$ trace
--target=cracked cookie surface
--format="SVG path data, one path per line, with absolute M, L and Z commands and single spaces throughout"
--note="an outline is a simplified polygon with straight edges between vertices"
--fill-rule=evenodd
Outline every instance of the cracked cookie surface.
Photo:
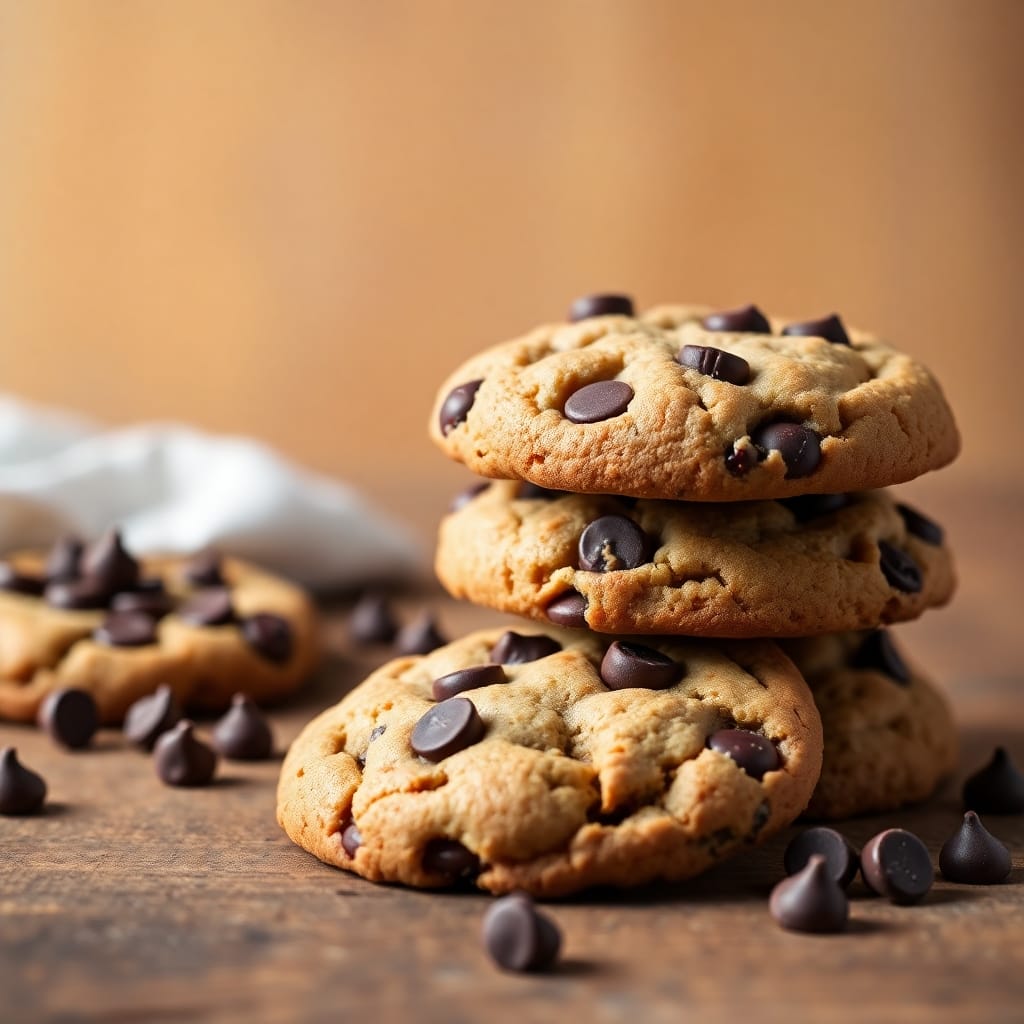
M 770 334 L 705 329 L 706 308 L 662 305 L 640 316 L 597 316 L 569 324 L 548 325 L 468 359 L 441 387 L 430 420 L 431 437 L 449 455 L 484 477 L 527 480 L 550 489 L 691 501 L 742 501 L 879 488 L 908 480 L 952 461 L 959 449 L 958 430 L 938 384 L 924 366 L 865 332 L 848 331 L 850 344 L 837 344 L 821 337 L 782 335 L 784 321 L 772 320 Z M 747 366 L 743 374 L 734 373 L 735 362 Z
M 523 626 L 518 634 L 497 628 L 474 633 L 428 655 L 393 660 L 306 726 L 285 757 L 278 788 L 277 819 L 293 841 L 326 862 L 372 880 L 435 888 L 462 882 L 496 893 L 521 890 L 554 897 L 595 885 L 625 886 L 694 876 L 738 848 L 774 833 L 801 813 L 817 780 L 821 754 L 820 722 L 808 689 L 790 662 L 771 641 L 706 643 L 675 638 L 642 641 L 650 650 L 627 644 L 616 663 L 608 639 L 590 633 Z M 442 713 L 453 672 L 464 686 L 468 672 L 481 685 L 461 690 L 456 700 L 470 700 L 483 726 L 459 735 L 463 746 L 433 760 L 420 755 L 424 717 Z

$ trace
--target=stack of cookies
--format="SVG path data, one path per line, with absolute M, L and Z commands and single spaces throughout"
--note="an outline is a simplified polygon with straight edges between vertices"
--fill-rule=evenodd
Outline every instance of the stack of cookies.
M 441 526 L 435 569 L 452 595 L 530 620 L 521 627 L 482 631 L 421 657 L 394 660 L 307 727 L 283 765 L 278 816 L 293 839 L 325 860 L 374 879 L 436 887 L 467 879 L 489 891 L 558 895 L 590 886 L 688 878 L 745 844 L 762 840 L 803 813 L 835 819 L 924 798 L 954 765 L 955 732 L 946 702 L 931 684 L 903 661 L 886 627 L 949 600 L 955 579 L 940 527 L 881 489 L 949 463 L 958 452 L 958 433 L 940 388 L 924 367 L 868 334 L 847 330 L 837 316 L 797 324 L 767 319 L 755 306 L 722 313 L 672 305 L 638 316 L 625 296 L 598 295 L 575 302 L 568 323 L 546 326 L 474 357 L 444 383 L 432 414 L 431 435 L 446 453 L 486 478 L 456 501 Z

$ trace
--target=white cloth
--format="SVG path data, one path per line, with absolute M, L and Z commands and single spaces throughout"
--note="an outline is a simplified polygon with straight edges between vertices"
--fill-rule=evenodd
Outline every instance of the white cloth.
M 121 527 L 127 548 L 135 553 L 188 553 L 212 545 L 319 590 L 350 587 L 372 579 L 408 575 L 422 568 L 422 555 L 406 528 L 386 517 L 350 486 L 294 467 L 265 446 L 245 438 L 216 436 L 178 425 L 153 424 L 107 431 L 92 423 L 0 395 L 0 552 L 47 545 L 65 531 L 90 539 L 114 524 Z

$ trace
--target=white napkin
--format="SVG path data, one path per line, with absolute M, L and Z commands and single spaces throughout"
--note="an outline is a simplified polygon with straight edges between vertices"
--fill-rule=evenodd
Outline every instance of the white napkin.
M 90 422 L 0 396 L 0 552 L 47 545 L 65 531 L 91 539 L 113 524 L 121 527 L 127 548 L 135 553 L 190 553 L 212 545 L 319 590 L 341 589 L 374 579 L 403 576 L 420 570 L 424 561 L 407 528 L 389 519 L 350 486 L 297 468 L 261 444 L 244 438 L 209 435 L 181 425 L 150 424 L 107 431 Z

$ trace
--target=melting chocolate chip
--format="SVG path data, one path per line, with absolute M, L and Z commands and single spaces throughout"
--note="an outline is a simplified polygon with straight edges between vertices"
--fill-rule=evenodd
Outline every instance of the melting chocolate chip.
M 842 931 L 846 926 L 849 910 L 846 894 L 835 879 L 825 856 L 814 853 L 799 871 L 776 885 L 771 894 L 769 904 L 770 912 L 777 923 L 788 930 L 812 933 L 832 933 Z
M 480 741 L 486 733 L 486 727 L 472 702 L 465 697 L 453 697 L 435 704 L 419 719 L 412 731 L 410 741 L 413 752 L 432 762 L 438 762 Z
M 505 970 L 516 972 L 544 971 L 554 965 L 559 955 L 562 939 L 560 931 L 551 919 L 538 911 L 530 898 L 523 894 L 515 894 L 495 900 L 484 916 L 482 934 L 484 948 L 495 963 Z
M 217 758 L 215 751 L 194 736 L 194 724 L 185 718 L 157 739 L 154 750 L 154 765 L 159 778 L 168 785 L 190 787 L 207 785 L 212 779 L 216 770 Z
M 80 574 L 80 562 L 84 547 L 80 538 L 71 534 L 62 536 L 56 541 L 51 549 L 47 560 L 45 574 L 48 582 L 68 582 L 78 578 Z
M 7 747 L 0 750 L 0 814 L 9 815 L 25 815 L 35 813 L 41 809 L 45 800 L 47 788 L 41 776 L 22 765 L 18 760 L 15 748 Z
M 54 607 L 67 610 L 92 610 L 105 607 L 110 593 L 93 577 L 84 577 L 73 581 L 51 583 L 47 585 L 44 594 L 45 600 Z
M 198 587 L 216 587 L 223 586 L 225 582 L 222 572 L 222 557 L 219 552 L 210 547 L 199 552 L 186 562 L 183 571 L 186 580 L 192 585 Z
M 96 703 L 91 694 L 83 690 L 72 688 L 54 690 L 44 699 L 38 711 L 37 722 L 55 742 L 70 749 L 80 749 L 88 746 L 99 726 L 99 715 Z
M 441 433 L 446 436 L 457 426 L 465 420 L 474 403 L 477 392 L 484 380 L 478 379 L 457 386 L 450 392 L 442 404 L 439 416 Z
M 216 724 L 212 732 L 213 745 L 220 754 L 228 759 L 246 761 L 264 760 L 270 757 L 273 751 L 273 737 L 271 728 L 265 717 L 252 700 L 244 694 L 238 693 L 233 696 L 231 707 Z
M 968 809 L 989 814 L 1024 814 L 1024 775 L 1016 767 L 1005 748 L 997 746 L 989 763 L 966 780 L 963 789 L 964 806 Z
M 564 416 L 576 424 L 588 424 L 606 420 L 623 414 L 634 396 L 633 388 L 622 380 L 605 380 L 592 383 L 581 388 L 568 397 L 564 409 Z
M 145 615 L 154 620 L 159 620 L 171 612 L 174 606 L 173 600 L 168 593 L 155 590 L 129 591 L 116 594 L 111 601 L 111 608 L 114 613 L 132 613 Z
M 629 296 L 621 294 L 595 294 L 577 298 L 572 304 L 569 311 L 568 318 L 571 322 L 576 322 L 593 317 L 616 315 L 632 317 L 634 313 L 634 305 L 632 300 Z
M 425 847 L 422 859 L 423 870 L 445 876 L 449 883 L 475 875 L 479 869 L 479 860 L 475 854 L 458 841 L 446 839 L 432 839 Z
M 778 769 L 780 761 L 778 752 L 773 742 L 759 734 L 746 729 L 721 729 L 709 737 L 708 747 L 731 758 L 744 771 L 754 779 L 761 780 L 766 773 Z
M 505 665 L 529 663 L 559 652 L 562 648 L 558 642 L 551 638 L 542 634 L 532 635 L 523 635 L 509 630 L 501 636 L 490 652 L 490 660 L 495 663 Z
M 398 654 L 407 656 L 428 654 L 447 643 L 446 638 L 440 633 L 433 615 L 428 611 L 424 611 L 400 630 L 395 641 L 395 648 Z
M 148 751 L 152 749 L 158 738 L 177 724 L 182 719 L 182 712 L 171 688 L 161 684 L 153 694 L 140 698 L 129 707 L 124 719 L 123 732 L 132 743 Z
M 490 483 L 486 481 L 482 481 L 473 485 L 457 494 L 451 501 L 448 507 L 449 514 L 454 514 L 472 502 L 475 498 L 489 489 Z
M 182 620 L 193 626 L 205 627 L 226 624 L 234 621 L 235 615 L 229 591 L 221 587 L 214 587 L 199 591 L 182 604 L 178 610 L 178 614 Z
M 821 454 L 821 438 L 815 431 L 800 424 L 784 422 L 776 422 L 763 425 L 757 429 L 751 437 L 754 444 L 767 453 L 772 450 L 779 451 L 787 468 L 786 479 L 804 478 L 812 474 L 819 465 Z
M 716 348 L 707 346 L 685 345 L 677 355 L 677 360 L 681 365 L 694 369 L 707 376 L 739 386 L 747 385 L 751 376 L 749 363 L 743 358 Z
M 283 664 L 290 659 L 293 649 L 293 638 L 291 626 L 287 620 L 281 616 L 270 613 L 256 613 L 241 620 L 242 635 L 251 648 L 265 659 L 276 664 Z
M 80 566 L 83 575 L 91 578 L 108 594 L 120 591 L 133 589 L 139 577 L 139 567 L 137 562 L 124 548 L 120 532 L 116 529 L 110 529 L 98 540 L 86 548 L 81 557 Z
M 887 630 L 879 629 L 868 634 L 850 660 L 851 667 L 878 671 L 903 684 L 908 684 L 911 680 L 911 673 L 899 653 Z
M 587 624 L 585 614 L 587 607 L 586 597 L 574 590 L 570 590 L 556 598 L 546 607 L 545 611 L 548 618 L 557 625 L 572 628 L 585 628 Z
M 893 828 L 879 833 L 866 844 L 861 853 L 861 870 L 865 883 L 876 893 L 887 896 L 895 904 L 908 904 L 918 902 L 928 893 L 934 881 L 934 871 L 927 847 L 916 835 L 905 830 Z
M 948 880 L 966 884 L 985 885 L 996 884 L 1006 879 L 1012 868 L 1012 861 L 1009 849 L 985 828 L 976 812 L 967 810 L 962 824 L 955 834 L 945 842 L 940 851 L 939 864 L 942 875 Z
M 642 529 L 629 518 L 619 515 L 605 515 L 589 523 L 582 533 L 578 543 L 579 568 L 586 571 L 602 572 L 636 568 L 648 561 L 650 544 L 648 538 Z
M 766 317 L 756 306 L 751 304 L 737 309 L 713 313 L 704 318 L 703 325 L 706 330 L 718 332 L 749 333 L 771 334 L 771 327 Z
M 896 508 L 903 520 L 907 531 L 914 536 L 930 544 L 937 546 L 942 545 L 944 538 L 944 531 L 942 527 L 913 508 L 905 504 L 897 503 Z
M 349 622 L 349 633 L 353 641 L 361 645 L 387 644 L 393 641 L 397 632 L 398 626 L 393 614 L 390 601 L 385 595 L 373 592 L 367 592 L 360 599 L 353 610 Z
M 850 340 L 838 314 L 831 315 L 815 320 L 791 324 L 783 328 L 782 335 L 787 336 L 815 337 L 824 339 L 835 344 L 850 346 Z
M 96 642 L 109 646 L 120 647 L 135 647 L 156 643 L 156 623 L 150 615 L 135 611 L 117 611 L 109 614 L 94 632 L 93 637 Z
M 679 680 L 685 671 L 684 667 L 654 648 L 631 642 L 615 641 L 607 648 L 600 669 L 601 678 L 610 689 L 639 688 L 657 690 L 669 688 Z
M 784 499 L 780 499 L 779 503 L 785 506 L 793 515 L 798 522 L 805 522 L 838 511 L 850 505 L 852 501 L 850 495 L 843 493 L 838 494 L 821 494 L 803 495 Z
M 350 857 L 355 857 L 356 853 L 362 844 L 362 837 L 358 828 L 354 823 L 350 823 L 342 832 L 341 837 L 341 845 L 346 854 Z
M 805 867 L 811 858 L 816 855 L 824 858 L 829 876 L 845 890 L 853 880 L 859 868 L 859 853 L 844 836 L 834 829 L 826 827 L 812 827 L 802 831 L 789 842 L 784 854 L 784 868 L 787 875 L 794 875 Z
M 44 592 L 45 582 L 42 578 L 18 571 L 10 562 L 0 561 L 0 590 L 31 596 L 39 596 Z
M 880 556 L 880 569 L 891 586 L 906 593 L 917 593 L 922 589 L 923 581 L 921 569 L 909 554 L 885 541 L 878 541 Z
M 726 453 L 725 460 L 727 470 L 734 476 L 744 476 L 757 464 L 756 452 L 747 447 L 739 447 Z
M 435 701 L 443 701 L 469 690 L 487 686 L 507 683 L 505 672 L 500 664 L 489 664 L 467 668 L 450 673 L 434 680 L 432 686 L 432 694 Z

